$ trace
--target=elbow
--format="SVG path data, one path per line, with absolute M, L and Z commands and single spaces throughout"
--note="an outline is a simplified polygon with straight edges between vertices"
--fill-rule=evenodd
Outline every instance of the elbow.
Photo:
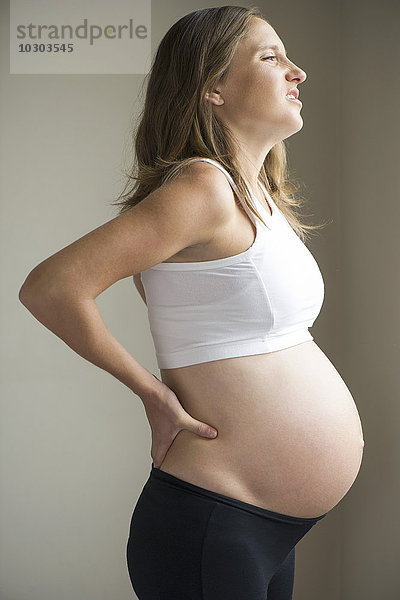
M 32 304 L 33 300 L 33 291 L 31 286 L 26 280 L 21 287 L 18 294 L 18 298 L 21 303 L 27 308 Z
M 19 290 L 18 297 L 19 301 L 25 306 L 27 307 L 31 300 L 33 295 L 33 290 L 32 275 L 33 271 L 31 271 L 26 278 Z
M 26 283 L 25 281 L 24 283 L 19 290 L 18 297 L 19 300 L 25 307 L 28 301 L 28 295 Z
M 29 310 L 38 303 L 42 304 L 44 300 L 48 300 L 51 296 L 50 291 L 51 287 L 49 282 L 42 271 L 36 266 L 28 275 L 19 290 L 18 297 L 19 301 Z

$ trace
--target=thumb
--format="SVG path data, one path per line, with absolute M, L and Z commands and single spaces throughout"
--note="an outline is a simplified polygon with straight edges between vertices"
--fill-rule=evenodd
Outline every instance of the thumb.
M 217 430 L 207 424 L 204 423 L 194 419 L 192 422 L 192 427 L 190 428 L 192 432 L 200 436 L 209 438 L 213 438 L 217 437 L 218 433 Z

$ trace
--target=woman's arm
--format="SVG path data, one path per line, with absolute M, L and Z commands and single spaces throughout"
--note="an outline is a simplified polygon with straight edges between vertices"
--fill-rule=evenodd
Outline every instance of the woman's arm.
M 198 162 L 192 164 L 177 178 L 151 194 L 133 208 L 85 235 L 45 260 L 30 272 L 20 290 L 19 299 L 40 322 L 59 337 L 78 354 L 97 366 L 109 372 L 143 399 L 156 396 L 160 381 L 136 361 L 108 330 L 100 314 L 94 298 L 118 280 L 134 275 L 168 258 L 187 246 L 206 242 L 211 239 L 216 228 L 233 216 L 234 204 L 226 193 L 226 180 L 224 175 L 207 163 Z
M 230 187 L 223 173 L 208 163 L 197 162 L 190 165 L 175 179 L 152 193 L 136 206 L 87 234 L 42 262 L 30 272 L 19 292 L 19 299 L 37 319 L 82 357 L 113 375 L 140 397 L 143 402 L 152 433 L 151 455 L 155 467 L 159 467 L 177 434 L 184 429 L 205 438 L 215 438 L 218 432 L 209 424 L 199 421 L 186 412 L 174 392 L 137 362 L 109 331 L 102 319 L 95 301 L 96 297 L 118 280 L 134 275 L 163 261 L 190 245 L 205 243 L 212 239 L 215 229 L 234 218 L 236 207 Z

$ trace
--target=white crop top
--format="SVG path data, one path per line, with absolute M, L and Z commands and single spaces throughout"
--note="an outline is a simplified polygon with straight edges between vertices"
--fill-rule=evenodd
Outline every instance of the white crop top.
M 251 247 L 238 254 L 214 260 L 196 262 L 160 263 L 140 273 L 145 292 L 150 328 L 155 348 L 159 369 L 176 368 L 221 359 L 272 352 L 314 339 L 307 328 L 312 326 L 320 311 L 324 300 L 324 282 L 316 260 L 294 231 L 263 185 L 259 182 L 271 208 L 272 216 L 250 190 L 253 201 L 268 225 L 268 228 L 243 204 L 244 209 L 256 227 L 256 237 Z M 210 159 L 197 159 L 209 162 L 224 172 L 236 193 L 236 187 L 231 176 L 218 162 Z

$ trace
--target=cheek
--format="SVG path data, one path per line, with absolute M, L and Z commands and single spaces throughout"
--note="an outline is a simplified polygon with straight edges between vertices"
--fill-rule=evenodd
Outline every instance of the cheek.
M 234 77 L 231 78 L 227 92 L 228 96 L 236 102 L 239 101 L 243 103 L 245 101 L 246 103 L 257 97 L 260 93 L 264 93 L 269 84 L 266 81 L 265 75 L 263 76 L 262 70 L 254 67 L 250 67 L 236 72 Z
M 252 86 L 254 103 L 258 103 L 262 106 L 266 107 L 271 110 L 274 106 L 278 106 L 280 103 L 280 91 L 283 83 L 276 77 L 274 77 L 274 73 L 268 71 L 267 66 L 264 64 L 264 69 L 260 69 L 254 76 L 252 79 Z
M 239 111 L 245 111 L 249 115 L 261 114 L 263 119 L 265 118 L 265 109 L 271 110 L 272 105 L 276 105 L 278 101 L 279 92 L 282 82 L 278 82 L 274 74 L 268 72 L 268 65 L 261 65 L 243 70 L 234 77 L 232 77 L 226 90 L 229 107 L 227 112 L 233 114 Z
M 265 72 L 261 72 L 252 78 L 252 84 L 251 84 L 253 104 L 263 108 L 265 107 L 271 110 L 273 106 L 277 104 L 279 97 L 278 91 L 279 87 L 273 77 L 269 76 L 269 78 Z
M 272 98 L 271 83 L 261 73 L 250 73 L 244 77 L 242 85 L 238 90 L 238 97 L 241 102 L 245 102 L 247 106 L 258 109 L 264 105 L 268 105 Z

